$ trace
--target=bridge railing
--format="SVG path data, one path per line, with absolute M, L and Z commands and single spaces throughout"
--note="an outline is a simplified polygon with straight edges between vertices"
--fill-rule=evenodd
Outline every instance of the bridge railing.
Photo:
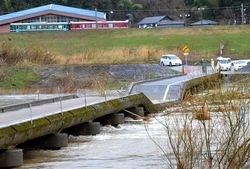
M 21 104 L 20 102 L 17 104 L 11 104 L 3 106 L 0 106 L 0 113 L 17 110 L 25 108 L 29 108 L 33 106 L 37 106 L 47 104 L 61 101 L 71 99 L 78 98 L 78 96 L 76 95 L 63 95 L 65 96 L 61 96 L 45 99 L 41 99 L 40 101 L 39 97 L 37 100 L 29 101 L 23 101 Z
M 0 113 L 3 112 L 12 111 L 21 109 L 28 108 L 45 104 L 53 103 L 75 98 L 81 97 L 84 99 L 85 105 L 91 104 L 95 99 L 99 101 L 106 101 L 112 98 L 116 98 L 126 96 L 126 91 L 124 90 L 104 90 L 106 91 L 89 90 L 79 89 L 76 94 L 63 94 L 58 92 L 58 93 L 47 95 L 49 94 L 34 94 L 18 95 L 14 95 L 2 96 L 1 99 L 5 101 L 0 103 Z M 59 106 L 63 106 L 63 104 Z
M 78 89 L 76 95 L 80 97 L 86 96 L 89 97 L 98 97 L 113 96 L 124 96 L 126 95 L 126 91 L 124 90 L 92 90 L 82 89 Z

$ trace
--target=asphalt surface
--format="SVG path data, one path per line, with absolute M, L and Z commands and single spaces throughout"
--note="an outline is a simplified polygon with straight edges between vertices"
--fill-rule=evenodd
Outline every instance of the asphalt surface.
M 184 76 L 181 76 L 173 78 L 148 82 L 140 84 L 134 86 L 131 93 L 138 93 L 142 92 L 143 93 L 149 98 L 150 98 L 153 103 L 161 103 L 165 102 L 178 100 L 181 95 L 181 91 L 184 83 L 185 82 L 191 79 L 197 78 L 203 76 L 207 75 L 203 73 L 202 74 L 201 70 L 197 70 Z M 212 73 L 211 69 L 209 69 L 208 73 Z

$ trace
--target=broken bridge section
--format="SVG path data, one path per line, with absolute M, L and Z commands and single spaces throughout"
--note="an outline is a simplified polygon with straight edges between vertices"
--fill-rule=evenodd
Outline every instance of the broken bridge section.
M 204 73 L 200 70 L 184 75 L 160 80 L 158 79 L 146 82 L 142 82 L 135 84 L 134 85 L 131 89 L 130 93 L 133 94 L 140 93 L 144 93 L 154 104 L 158 104 L 176 101 L 182 99 L 183 93 L 182 93 L 184 89 L 185 85 L 184 84 L 189 81 L 193 79 L 196 79 L 201 77 L 205 77 L 212 74 L 216 74 L 216 72 L 210 70 L 206 73 Z
M 165 108 L 161 103 L 167 103 L 173 101 L 182 99 L 183 93 L 193 87 L 205 82 L 208 79 L 212 77 L 218 78 L 219 74 L 215 74 L 206 76 L 208 75 L 192 76 L 194 75 L 179 76 L 174 78 L 142 83 L 132 87 L 131 94 L 122 97 L 107 99 L 101 101 L 95 99 L 91 104 L 86 104 L 83 98 L 77 98 L 35 106 L 32 109 L 28 108 L 0 113 L 0 119 L 2 122 L 0 129 L 0 157 L 2 157 L 9 162 L 4 164 L 4 167 L 14 167 L 22 165 L 22 151 L 19 149 L 14 149 L 17 145 L 21 145 L 26 142 L 38 139 L 39 144 L 40 147 L 44 147 L 44 144 L 50 141 L 50 148 L 53 148 L 54 144 L 56 149 L 67 145 L 67 136 L 60 132 L 70 130 L 67 131 L 70 132 L 74 131 L 75 134 L 83 134 L 87 133 L 94 134 L 98 134 L 98 128 L 100 127 L 100 123 L 107 123 L 115 126 L 123 122 L 124 113 L 136 110 L 140 111 L 142 107 L 145 111 L 145 114 L 150 113 L 155 113 Z M 24 115 L 28 116 L 21 120 L 18 117 L 23 117 Z M 30 118 L 31 110 L 35 114 Z M 39 138 L 46 138 L 45 142 L 40 140 Z M 86 126 L 92 130 L 86 131 Z M 84 129 L 81 131 L 75 131 L 77 129 Z M 20 163 L 15 163 L 11 161 L 19 161 Z M 9 122 L 7 117 L 11 118 Z M 31 143 L 37 146 L 34 142 Z M 56 142 L 60 140 L 62 142 Z M 17 160 L 12 160 L 17 158 Z

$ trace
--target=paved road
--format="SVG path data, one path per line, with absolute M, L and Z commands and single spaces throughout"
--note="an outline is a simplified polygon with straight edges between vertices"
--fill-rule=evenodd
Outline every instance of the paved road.
M 148 97 L 150 98 L 153 103 L 159 103 L 171 101 L 178 100 L 181 94 L 181 92 L 184 82 L 185 82 L 191 79 L 207 75 L 203 73 L 202 74 L 201 70 L 197 70 L 184 76 L 175 77 L 175 78 L 161 80 L 143 83 L 144 84 L 139 84 L 134 86 L 131 93 L 135 93 L 142 92 Z M 211 70 L 207 73 L 213 73 Z

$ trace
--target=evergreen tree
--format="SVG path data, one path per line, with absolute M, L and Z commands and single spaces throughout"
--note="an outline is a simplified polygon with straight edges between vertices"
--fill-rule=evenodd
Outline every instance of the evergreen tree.
M 11 12 L 15 9 L 12 7 L 11 1 L 12 0 L 3 0 L 4 2 L 4 7 L 6 12 Z

